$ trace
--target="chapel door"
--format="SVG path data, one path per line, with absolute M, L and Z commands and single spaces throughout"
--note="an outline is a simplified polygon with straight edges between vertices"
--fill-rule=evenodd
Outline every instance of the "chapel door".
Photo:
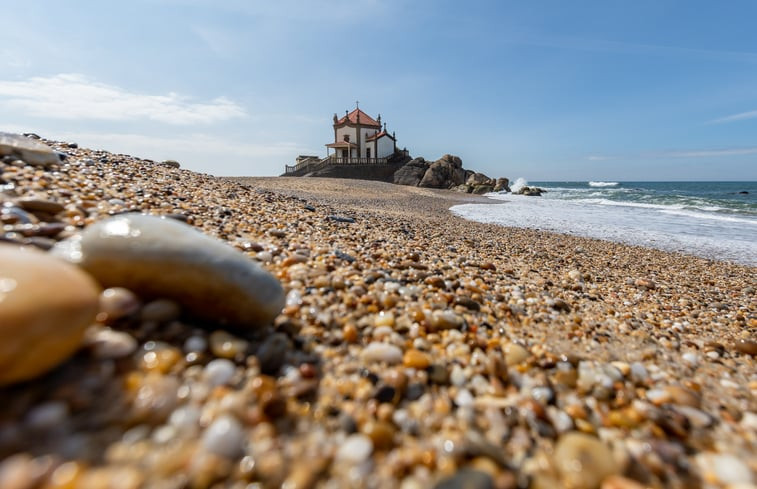
M 343 149 L 342 152 L 342 157 L 346 159 L 347 157 L 348 159 L 348 151 L 347 149 Z

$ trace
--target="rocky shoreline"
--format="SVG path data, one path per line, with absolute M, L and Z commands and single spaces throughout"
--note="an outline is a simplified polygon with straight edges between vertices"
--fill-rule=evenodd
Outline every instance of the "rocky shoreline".
M 44 331 L 28 337 L 29 344 L 82 336 L 71 357 L 56 366 L 40 368 L 41 358 L 8 350 L 27 323 L 0 309 L 0 366 L 21 362 L 30 374 L 25 381 L 0 381 L 0 488 L 276 487 L 477 488 L 557 487 L 611 489 L 653 487 L 749 488 L 757 485 L 757 309 L 755 268 L 588 239 L 468 222 L 450 214 L 449 206 L 486 198 L 449 191 L 343 179 L 265 178 L 221 179 L 138 158 L 42 140 L 67 157 L 63 161 L 6 153 L 0 164 L 2 250 L 24 246 L 62 265 L 38 266 L 39 260 L 0 262 L 0 289 L 29 317 L 39 318 Z M 157 230 L 163 262 L 174 260 L 178 267 L 210 266 L 197 280 L 169 280 L 175 271 L 144 264 L 138 282 L 111 270 L 143 254 L 111 246 L 82 246 L 85 259 L 105 249 L 112 266 L 101 269 L 52 257 L 86 230 L 116 222 L 109 235 L 144 236 L 153 224 L 132 221 L 133 212 L 164 216 L 183 231 Z M 274 317 L 244 325 L 223 309 L 225 298 L 208 288 L 231 275 L 202 254 L 217 245 L 233 251 L 234 266 L 255 268 L 280 282 L 283 307 Z M 96 279 L 95 291 L 69 286 L 55 266 L 83 270 Z M 62 330 L 60 313 L 72 304 L 94 316 L 85 324 Z M 48 290 L 29 288 L 18 299 L 6 277 L 52 282 Z M 182 257 L 184 232 L 195 248 Z M 252 295 L 271 289 L 263 278 Z

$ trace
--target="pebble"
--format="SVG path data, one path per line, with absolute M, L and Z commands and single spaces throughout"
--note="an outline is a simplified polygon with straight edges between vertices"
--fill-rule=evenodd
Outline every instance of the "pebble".
M 508 366 L 513 366 L 519 364 L 527 359 L 530 355 L 529 351 L 521 345 L 514 343 L 510 343 L 505 346 L 503 350 L 505 358 L 505 361 Z
M 94 357 L 102 360 L 122 358 L 132 354 L 137 348 L 137 342 L 135 338 L 128 333 L 107 328 L 98 328 L 92 333 L 87 335 L 85 343 L 90 349 Z
M 747 484 L 751 484 L 755 483 L 755 479 L 748 465 L 737 457 L 727 453 L 717 453 L 705 452 L 697 455 L 695 459 L 705 481 L 712 483 L 717 483 L 725 485 Z
M 574 489 L 595 489 L 599 487 L 603 479 L 618 472 L 619 468 L 608 446 L 593 436 L 577 432 L 570 432 L 561 436 L 557 443 L 554 454 L 554 462 L 562 480 L 564 487 Z
M 124 286 L 146 298 L 168 298 L 174 300 L 199 317 L 242 326 L 259 326 L 270 322 L 283 308 L 285 298 L 282 287 L 275 278 L 233 247 L 201 233 L 190 226 L 175 220 L 140 214 L 123 214 L 90 225 L 81 234 L 58 243 L 53 249 L 53 253 L 81 266 L 106 287 Z
M 403 358 L 402 350 L 392 344 L 381 342 L 373 342 L 369 344 L 362 350 L 361 355 L 362 360 L 369 363 L 381 362 L 385 362 L 389 364 L 396 364 L 402 362 Z
M 214 359 L 207 364 L 204 369 L 204 374 L 205 378 L 209 383 L 213 387 L 226 384 L 232 379 L 236 371 L 236 367 L 234 363 L 227 359 L 222 358 L 218 359 Z
M 427 354 L 419 350 L 415 349 L 409 349 L 404 353 L 403 360 L 403 364 L 405 367 L 419 369 L 426 369 L 431 363 L 431 357 Z
M 234 459 L 242 455 L 245 441 L 245 434 L 242 426 L 237 419 L 230 415 L 222 415 L 211 423 L 202 435 L 201 444 L 205 451 L 230 459 Z
M 52 430 L 63 426 L 69 414 L 69 408 L 63 401 L 50 401 L 34 407 L 26 416 L 26 424 L 31 428 L 37 430 Z
M 350 464 L 358 464 L 368 459 L 373 451 L 373 443 L 370 437 L 364 434 L 356 433 L 349 436 L 342 442 L 337 450 L 335 458 L 339 462 Z
M 46 167 L 61 162 L 58 154 L 51 148 L 45 144 L 39 141 L 16 134 L 0 132 L 0 157 L 12 155 L 18 157 L 30 165 Z
M 175 301 L 166 299 L 159 299 L 147 303 L 142 308 L 140 312 L 141 319 L 144 321 L 154 321 L 160 323 L 166 323 L 178 319 L 181 313 L 181 308 Z
M 458 470 L 455 474 L 440 481 L 434 487 L 434 489 L 495 489 L 494 481 L 490 475 L 485 472 L 478 470 L 466 468 Z
M 103 290 L 100 296 L 99 309 L 97 320 L 103 323 L 111 323 L 119 319 L 133 315 L 139 310 L 140 306 L 139 298 L 130 290 L 122 287 L 113 287 Z
M 734 344 L 733 349 L 741 353 L 752 356 L 757 356 L 757 341 L 746 339 L 740 339 Z
M 98 305 L 99 290 L 97 284 L 87 274 L 65 262 L 42 252 L 13 245 L 0 243 L 0 355 L 0 385 L 31 379 L 51 369 L 73 354 L 81 345 L 86 328 L 94 321 Z

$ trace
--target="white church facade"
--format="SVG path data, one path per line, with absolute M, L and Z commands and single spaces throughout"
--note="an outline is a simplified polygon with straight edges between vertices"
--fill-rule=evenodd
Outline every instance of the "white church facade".
M 386 128 L 386 122 L 382 125 L 380 113 L 376 119 L 374 119 L 357 107 L 351 112 L 346 112 L 344 116 L 339 119 L 335 113 L 333 117 L 334 142 L 326 144 L 327 152 L 327 158 L 332 159 L 344 160 L 344 163 L 349 163 L 353 160 L 368 160 L 364 163 L 373 163 L 370 160 L 379 160 L 388 158 L 396 152 L 396 137 L 394 133 L 389 134 Z M 335 151 L 330 155 L 330 150 Z

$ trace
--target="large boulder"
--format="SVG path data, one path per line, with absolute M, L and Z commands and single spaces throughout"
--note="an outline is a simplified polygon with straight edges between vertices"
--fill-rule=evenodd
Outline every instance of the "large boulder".
M 437 188 L 442 188 L 447 189 L 465 183 L 465 171 L 462 167 L 462 160 L 456 156 L 447 154 L 429 166 L 419 184 L 420 187 Z
M 484 194 L 492 192 L 494 188 L 492 185 L 482 184 L 484 185 L 477 185 L 473 188 L 471 193 L 476 194 Z
M 410 161 L 394 173 L 393 180 L 394 184 L 413 186 L 418 186 L 425 174 L 430 164 L 421 156 Z
M 465 183 L 468 185 L 476 186 L 481 185 L 489 185 L 494 186 L 495 183 L 494 180 L 482 173 L 474 172 L 467 179 Z
M 523 186 L 518 190 L 513 193 L 517 194 L 529 196 L 540 196 L 544 190 L 538 187 Z
M 497 179 L 493 191 L 497 192 L 506 191 L 504 192 L 509 192 L 511 191 L 509 187 L 509 179 L 507 178 L 502 177 Z

